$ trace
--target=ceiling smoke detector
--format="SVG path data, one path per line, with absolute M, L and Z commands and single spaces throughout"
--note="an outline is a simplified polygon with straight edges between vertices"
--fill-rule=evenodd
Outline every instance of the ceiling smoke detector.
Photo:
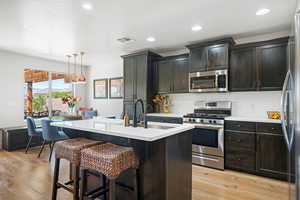
M 135 40 L 127 37 L 123 37 L 116 40 L 119 42 L 125 44 L 125 43 L 129 43 L 134 41 Z

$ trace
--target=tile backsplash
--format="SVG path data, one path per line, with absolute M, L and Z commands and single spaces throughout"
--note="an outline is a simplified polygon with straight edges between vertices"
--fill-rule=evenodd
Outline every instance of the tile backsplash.
M 280 111 L 280 107 L 281 91 L 266 91 L 262 92 L 240 92 L 218 93 L 201 93 L 179 94 L 171 94 L 170 98 L 172 106 L 170 108 L 172 113 L 177 113 L 184 114 L 188 113 L 193 112 L 195 102 L 201 100 L 208 101 L 212 101 L 227 100 L 232 102 L 232 116 L 243 117 L 252 117 L 267 118 L 267 111 Z

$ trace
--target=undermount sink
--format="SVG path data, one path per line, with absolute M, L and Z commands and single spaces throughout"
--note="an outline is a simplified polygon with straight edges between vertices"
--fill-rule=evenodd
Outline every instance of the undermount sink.
M 147 128 L 160 129 L 161 129 L 165 130 L 170 129 L 175 127 L 169 126 L 165 126 L 152 124 L 148 124 Z M 144 127 L 144 125 L 142 124 L 138 124 L 137 127 Z

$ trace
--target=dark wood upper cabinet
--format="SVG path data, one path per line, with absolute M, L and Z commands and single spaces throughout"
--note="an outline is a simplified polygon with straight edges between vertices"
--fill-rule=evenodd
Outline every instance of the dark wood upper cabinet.
M 268 45 L 256 48 L 257 57 L 257 61 L 259 73 L 259 86 L 260 90 L 281 90 L 283 85 L 287 70 L 288 63 L 287 56 L 287 43 L 272 45 Z
M 132 57 L 127 57 L 125 58 L 124 59 L 124 95 L 124 99 L 127 100 L 133 100 L 135 95 L 136 79 L 135 81 L 136 73 L 136 66 L 135 59 Z
M 211 71 L 216 70 L 227 69 L 229 65 L 229 52 L 230 48 L 234 43 L 233 39 L 231 38 L 225 38 L 225 39 L 203 42 L 195 44 L 189 45 L 187 47 L 190 51 L 189 64 L 189 68 L 190 72 L 196 72 Z
M 157 92 L 160 93 L 184 93 L 189 91 L 188 85 L 189 85 L 188 81 L 189 68 L 187 56 L 186 54 L 182 55 L 169 57 L 167 57 L 157 62 L 156 67 L 157 65 Z
M 157 64 L 157 71 L 158 81 L 157 86 L 158 84 L 158 90 L 157 88 L 158 93 L 170 93 L 172 90 L 172 83 L 173 79 L 172 75 L 173 73 L 173 69 L 172 62 L 171 62 L 168 60 L 164 61 L 159 61 Z
M 189 78 L 188 74 L 189 74 L 188 64 L 188 60 L 186 59 L 179 59 L 174 61 L 174 66 L 173 73 L 174 71 L 173 78 L 171 79 L 175 80 L 173 82 L 173 92 L 176 93 L 182 93 L 189 92 Z
M 200 48 L 196 48 L 190 51 L 190 62 L 189 71 L 192 72 L 200 72 L 207 71 L 207 49 L 206 47 L 202 47 Z
M 124 102 L 123 111 L 128 113 L 131 119 L 133 112 L 133 106 L 134 102 L 138 99 L 142 99 L 144 101 L 146 112 L 152 112 L 153 108 L 152 100 L 155 93 L 155 82 L 154 78 L 155 68 L 154 62 L 161 57 L 153 52 L 147 51 L 143 51 L 141 52 L 135 53 L 123 56 L 122 57 L 124 60 L 123 65 L 124 63 L 124 71 L 123 69 L 124 77 Z
M 211 46 L 207 48 L 207 56 L 208 60 L 207 71 L 217 70 L 222 69 L 227 69 L 229 64 L 228 59 L 229 44 L 221 44 L 221 45 L 217 45 Z
M 256 56 L 254 48 L 241 48 L 243 49 L 239 49 L 233 50 L 231 53 L 230 70 L 230 90 L 233 91 L 253 91 L 257 90 L 257 69 L 255 64 L 256 60 L 255 56 Z
M 147 100 L 147 95 L 148 89 L 147 91 L 148 84 L 147 86 L 148 75 L 148 71 L 147 73 L 148 68 L 147 61 L 147 57 L 142 55 L 141 56 L 137 56 L 135 59 L 136 63 L 136 97 L 134 98 L 139 99 Z
M 285 78 L 288 66 L 288 38 L 280 38 L 274 40 L 238 45 L 233 48 L 231 52 L 230 67 L 230 75 L 229 79 L 230 91 L 254 91 L 281 90 L 283 85 L 284 79 Z

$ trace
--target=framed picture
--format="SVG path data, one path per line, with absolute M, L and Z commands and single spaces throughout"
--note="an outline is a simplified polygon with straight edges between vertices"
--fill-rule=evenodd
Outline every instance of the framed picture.
M 109 93 L 109 97 L 113 99 L 119 99 L 123 98 L 123 77 L 116 77 L 118 78 L 113 78 L 109 79 L 109 86 L 110 88 Z
M 108 98 L 108 79 L 96 79 L 98 80 L 94 80 L 94 99 L 104 99 Z

